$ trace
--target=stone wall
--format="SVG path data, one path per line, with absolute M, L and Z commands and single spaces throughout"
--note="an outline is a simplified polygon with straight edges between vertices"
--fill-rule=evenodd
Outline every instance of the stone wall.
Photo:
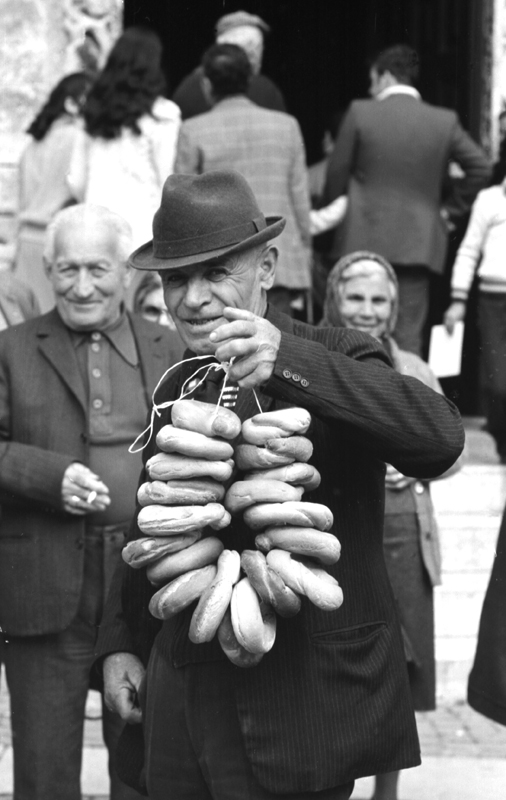
M 53 87 L 64 75 L 87 68 L 94 69 L 102 65 L 112 44 L 122 30 L 122 0 L 0 0 L 0 18 L 2 22 L 2 35 L 0 39 L 0 72 L 2 79 L 0 90 L 0 267 L 8 266 L 12 259 L 17 197 L 17 166 L 20 155 L 28 140 L 24 132 Z

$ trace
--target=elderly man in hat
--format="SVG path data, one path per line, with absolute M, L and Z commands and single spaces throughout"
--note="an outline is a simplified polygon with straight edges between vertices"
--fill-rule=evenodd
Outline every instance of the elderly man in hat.
M 160 624 L 150 616 L 147 605 L 154 590 L 143 573 L 125 566 L 113 585 L 100 642 L 107 703 L 133 724 L 143 718 L 147 791 L 153 800 L 192 798 L 222 800 L 244 797 L 263 800 L 281 795 L 293 798 L 350 798 L 356 777 L 418 765 L 419 747 L 409 693 L 402 641 L 382 554 L 382 537 L 385 461 L 406 474 L 427 477 L 438 475 L 453 463 L 463 446 L 462 425 L 452 404 L 417 381 L 392 371 L 380 345 L 367 335 L 350 330 L 313 327 L 293 320 L 267 304 L 266 294 L 273 281 L 278 251 L 272 242 L 283 230 L 284 219 L 263 215 L 245 179 L 234 171 L 215 171 L 200 176 L 174 175 L 167 179 L 153 225 L 153 240 L 133 253 L 130 264 L 139 269 L 160 271 L 167 305 L 190 354 L 209 356 L 209 363 L 230 363 L 228 378 L 237 389 L 234 410 L 243 421 L 258 412 L 256 397 L 264 411 L 299 406 L 312 413 L 313 462 L 323 476 L 320 487 L 306 497 L 329 506 L 335 516 L 333 531 L 343 545 L 341 561 L 329 569 L 343 587 L 344 603 L 338 611 L 324 612 L 304 601 L 297 617 L 279 620 L 276 644 L 257 666 L 244 670 L 230 664 L 216 640 L 196 646 L 187 637 L 193 607 Z M 255 548 L 255 534 L 236 517 L 220 534 L 227 548 L 241 550 Z M 196 366 L 190 361 L 163 384 L 156 402 L 175 400 Z M 207 382 L 191 396 L 210 401 L 218 396 L 220 387 Z M 154 432 L 171 420 L 170 407 L 156 420 Z M 158 450 L 153 436 L 145 451 L 146 460 Z M 134 523 L 130 537 L 142 535 Z
M 271 110 L 286 111 L 286 105 L 281 91 L 271 79 L 261 73 L 264 44 L 264 38 L 270 31 L 270 27 L 258 16 L 245 11 L 238 11 L 224 15 L 217 21 L 215 41 L 218 45 L 228 43 L 240 46 L 245 52 L 251 65 L 252 77 L 247 94 L 250 100 L 260 106 Z M 210 111 L 212 104 L 203 85 L 204 70 L 199 66 L 183 79 L 173 94 L 173 100 L 180 107 L 183 120 Z
M 56 309 L 0 333 L 0 485 L 2 512 L 0 531 L 0 626 L 5 638 L 4 657 L 11 702 L 14 761 L 14 797 L 19 800 L 79 800 L 83 726 L 90 667 L 104 602 L 131 520 L 141 456 L 128 454 L 128 447 L 144 427 L 152 392 L 163 370 L 177 361 L 180 354 L 177 335 L 125 312 L 125 293 L 133 274 L 126 262 L 132 245 L 129 223 L 103 207 L 76 205 L 58 213 L 48 230 L 45 255 L 47 275 L 55 295 Z M 103 718 L 104 739 L 113 750 L 123 723 L 106 709 Z M 120 781 L 111 762 L 111 797 L 115 800 L 130 800 L 138 795 Z

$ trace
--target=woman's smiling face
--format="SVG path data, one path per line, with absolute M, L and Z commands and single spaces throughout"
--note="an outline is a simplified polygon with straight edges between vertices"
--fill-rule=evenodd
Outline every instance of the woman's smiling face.
M 382 338 L 388 330 L 388 325 L 393 309 L 393 287 L 384 269 L 375 262 L 365 260 L 354 264 L 346 271 L 351 275 L 339 285 L 338 295 L 339 299 L 339 312 L 345 327 L 350 328 L 364 332 L 378 339 Z

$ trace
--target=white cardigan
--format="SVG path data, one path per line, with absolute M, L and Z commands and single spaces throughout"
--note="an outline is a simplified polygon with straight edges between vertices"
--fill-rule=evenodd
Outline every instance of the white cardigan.
M 506 182 L 501 185 L 482 190 L 478 195 L 472 209 L 471 216 L 465 236 L 458 251 L 454 265 L 451 284 L 453 299 L 466 301 L 476 269 L 478 273 L 480 291 L 506 293 Z

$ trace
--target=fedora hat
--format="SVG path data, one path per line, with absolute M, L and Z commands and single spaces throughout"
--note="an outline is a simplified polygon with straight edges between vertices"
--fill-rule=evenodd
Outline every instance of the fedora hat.
M 201 175 L 172 174 L 164 183 L 160 207 L 153 217 L 153 239 L 135 250 L 130 256 L 129 263 L 132 267 L 142 270 L 161 270 L 186 266 L 205 262 L 226 254 L 244 251 L 278 236 L 285 228 L 285 219 L 279 216 L 266 218 L 260 210 L 250 186 L 241 174 L 233 170 L 207 172 Z

